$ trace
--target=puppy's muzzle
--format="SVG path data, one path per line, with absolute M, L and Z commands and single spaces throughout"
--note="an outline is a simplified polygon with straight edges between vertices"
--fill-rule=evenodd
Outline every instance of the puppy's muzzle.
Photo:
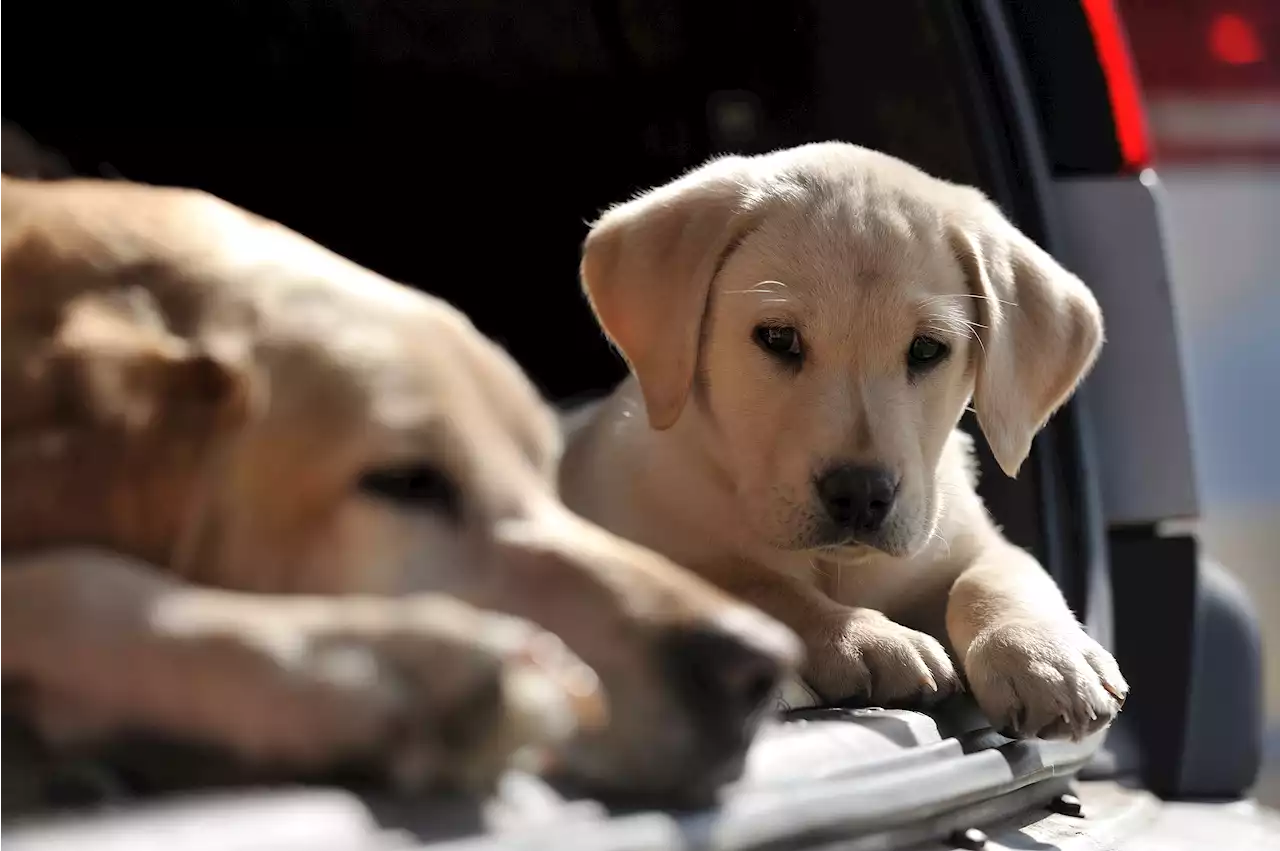
M 899 479 L 884 468 L 872 466 L 839 464 L 828 468 L 814 479 L 814 490 L 827 518 L 833 544 L 850 542 L 873 543 L 882 530 L 896 500 L 899 487 Z

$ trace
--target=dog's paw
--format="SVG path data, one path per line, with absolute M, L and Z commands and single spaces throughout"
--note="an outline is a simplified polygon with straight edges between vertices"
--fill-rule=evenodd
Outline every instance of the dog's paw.
M 95 746 L 122 732 L 207 749 L 227 779 L 300 779 L 336 769 L 379 770 L 409 785 L 437 782 L 474 788 L 490 785 L 515 756 L 556 753 L 556 746 L 579 729 L 603 723 L 604 703 L 595 674 L 555 637 L 526 621 L 474 608 L 446 596 L 261 595 L 192 587 L 128 559 L 63 552 L 37 569 L 33 563 L 6 578 L 5 590 L 31 604 L 16 610 L 51 611 L 61 615 L 47 624 L 34 614 L 20 625 L 24 651 L 5 658 L 6 698 L 12 679 L 15 715 L 50 747 Z
M 960 690 L 961 682 L 946 651 L 936 639 L 924 633 L 899 625 L 880 613 L 868 610 L 855 610 L 815 634 L 819 639 L 808 647 L 805 679 L 826 701 L 833 702 L 855 698 L 874 706 L 904 706 L 934 703 Z
M 572 734 L 603 722 L 604 704 L 594 673 L 554 636 L 520 620 L 474 609 L 444 597 L 274 600 L 229 608 L 173 606 L 157 613 L 151 626 L 155 633 L 132 649 L 134 668 L 114 667 L 103 676 L 81 665 L 79 678 L 68 680 L 58 668 L 34 669 L 23 695 L 24 711 L 44 739 L 54 745 L 91 744 L 121 730 L 148 731 L 179 741 L 197 742 L 228 753 L 232 777 L 300 777 L 345 767 L 383 775 L 402 789 L 442 786 L 483 794 L 512 763 L 534 768 Z M 100 642 L 110 650 L 122 640 L 113 634 Z
M 366 723 L 370 757 L 401 787 L 445 786 L 477 792 L 488 791 L 507 767 L 523 757 L 525 767 L 535 768 L 576 731 L 603 722 L 603 702 L 594 673 L 555 637 L 524 621 L 471 609 L 448 600 L 403 601 L 390 616 L 338 624 L 314 637 L 305 665 L 309 677 L 326 684 L 333 706 L 314 708 L 323 713 L 343 712 Z
M 595 674 L 554 636 L 523 620 L 479 610 L 445 597 L 428 596 L 401 598 L 338 598 L 274 600 L 226 613 L 199 606 L 170 608 L 157 619 L 153 654 L 173 657 L 149 673 L 150 691 L 163 687 L 173 695 L 159 703 L 170 709 L 157 716 L 150 700 L 113 699 L 113 707 L 84 702 L 96 724 L 148 721 L 181 738 L 194 737 L 227 748 L 251 773 L 264 767 L 294 776 L 350 765 L 382 774 L 402 788 L 442 786 L 485 792 L 514 760 L 529 757 L 530 768 L 578 730 L 603 722 L 604 703 Z
M 978 636 L 970 646 L 964 665 L 970 688 L 981 709 L 997 729 L 1013 738 L 1079 739 L 1107 726 L 1121 709 L 1129 689 L 1112 655 L 1075 624 L 1050 625 L 1020 621 L 1000 625 Z

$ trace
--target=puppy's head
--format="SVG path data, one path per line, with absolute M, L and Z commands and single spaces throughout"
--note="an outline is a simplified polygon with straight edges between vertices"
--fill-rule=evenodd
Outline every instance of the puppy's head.
M 798 650 L 789 632 L 651 552 L 624 542 L 568 512 L 554 490 L 561 438 L 552 412 L 514 362 L 451 307 L 346 262 L 287 230 L 202 195 L 128 185 L 76 182 L 44 187 L 6 182 L 4 195 L 5 485 L 40 497 L 4 517 L 7 547 L 94 542 L 153 560 L 198 581 L 244 591 L 402 594 L 439 591 L 530 619 L 559 635 L 598 673 L 609 704 L 609 721 L 576 741 L 565 758 L 567 772 L 597 788 L 646 793 L 703 792 L 735 772 L 768 694 Z
M 1016 229 L 976 190 L 940 181 L 897 159 L 855 146 L 830 142 L 755 157 L 719 159 L 605 213 L 587 238 L 582 266 L 584 286 L 603 327 L 629 361 L 644 397 L 651 426 L 693 443 L 720 467 L 747 522 L 765 545 L 795 550 L 872 547 L 893 555 L 911 555 L 931 539 L 946 494 L 935 478 L 943 446 L 971 397 L 985 435 L 1005 473 L 1015 476 L 1038 429 L 1067 398 L 1095 359 L 1103 335 L 1099 310 L 1087 287 Z

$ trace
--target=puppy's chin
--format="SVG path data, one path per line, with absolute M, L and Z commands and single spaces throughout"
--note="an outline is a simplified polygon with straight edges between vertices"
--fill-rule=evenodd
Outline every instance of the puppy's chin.
M 866 541 L 852 540 L 839 543 L 820 545 L 804 548 L 815 551 L 824 557 L 840 561 L 851 561 L 877 554 L 898 558 L 910 557 L 917 549 L 907 545 L 900 541 L 891 539 L 882 541 Z
M 897 551 L 888 553 L 900 558 L 914 558 L 922 553 L 936 540 L 942 541 L 945 546 L 945 540 L 938 536 L 938 531 L 941 515 L 936 502 L 929 505 L 921 517 L 903 530 L 902 541 Z
M 808 553 L 818 557 L 851 560 L 877 554 L 898 558 L 910 557 L 924 548 L 932 537 L 935 525 L 932 506 L 925 506 L 927 515 L 924 521 L 891 516 L 882 531 L 871 534 L 856 534 L 832 524 L 818 514 L 819 509 L 808 507 L 799 511 L 788 505 L 789 511 L 783 516 L 766 514 L 763 519 L 748 525 L 759 542 L 772 549 L 784 552 Z
M 924 549 L 933 538 L 936 527 L 936 519 L 931 514 L 925 522 L 892 518 L 879 533 L 858 535 L 835 527 L 819 527 L 809 532 L 801 543 L 792 549 L 813 551 L 825 557 L 840 560 L 853 560 L 876 554 L 880 554 L 895 558 L 911 558 Z

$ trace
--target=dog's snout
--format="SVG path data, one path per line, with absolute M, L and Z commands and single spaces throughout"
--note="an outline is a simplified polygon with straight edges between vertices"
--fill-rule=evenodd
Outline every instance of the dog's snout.
M 702 723 L 736 737 L 749 733 L 750 723 L 775 690 L 783 674 L 783 661 L 762 647 L 758 647 L 729 632 L 706 628 L 681 627 L 664 638 L 662 650 L 663 664 L 689 708 Z
M 881 529 L 894 503 L 898 489 L 898 480 L 884 468 L 853 465 L 837 465 L 819 475 L 815 481 L 815 489 L 824 508 L 832 522 L 841 529 L 854 533 L 875 533 Z

